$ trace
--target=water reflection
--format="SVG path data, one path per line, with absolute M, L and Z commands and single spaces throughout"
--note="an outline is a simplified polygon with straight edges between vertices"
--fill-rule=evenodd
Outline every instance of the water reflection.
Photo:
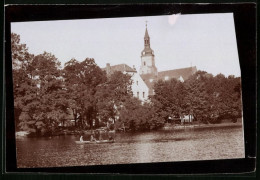
M 235 128 L 226 128 L 222 129 L 218 128 L 211 129 L 167 131 L 162 131 L 142 133 L 120 133 L 116 135 L 116 142 L 111 144 L 76 144 L 75 141 L 79 140 L 79 136 L 66 135 L 49 138 L 31 138 L 17 139 L 17 159 L 18 167 L 45 167 L 68 166 L 115 164 L 137 163 L 154 162 L 185 161 L 190 160 L 221 159 L 232 158 L 240 158 L 244 157 L 244 148 L 242 128 L 240 126 Z

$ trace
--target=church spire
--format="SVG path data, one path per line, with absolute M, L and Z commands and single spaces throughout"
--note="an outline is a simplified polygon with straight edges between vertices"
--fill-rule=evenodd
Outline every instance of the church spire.
M 157 76 L 158 74 L 156 66 L 155 67 L 154 53 L 150 46 L 150 39 L 147 28 L 147 20 L 146 22 L 146 26 L 144 38 L 144 48 L 142 52 L 141 53 L 141 65 L 139 73 L 142 74 L 151 74 L 153 76 Z
M 147 39 L 145 38 L 149 38 L 149 36 L 147 28 L 147 20 L 146 23 L 146 29 L 144 38 Z
M 150 39 L 147 28 L 147 20 L 146 22 L 146 26 L 144 40 L 144 50 L 142 51 L 142 55 L 153 55 L 153 51 L 150 46 Z

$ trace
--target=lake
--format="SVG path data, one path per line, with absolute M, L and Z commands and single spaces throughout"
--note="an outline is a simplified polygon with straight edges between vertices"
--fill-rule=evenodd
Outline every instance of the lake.
M 235 126 L 233 127 L 221 127 L 194 129 L 172 130 L 165 130 L 140 133 L 116 133 L 116 142 L 108 144 L 76 144 L 75 141 L 79 139 L 80 135 L 70 135 L 58 136 L 50 138 L 43 137 L 41 138 L 17 138 L 16 142 L 17 152 L 17 162 L 18 168 L 39 167 L 83 166 L 90 165 L 122 164 L 135 163 L 160 162 L 170 162 L 179 161 L 202 160 L 223 159 L 240 158 L 244 158 L 244 144 L 243 131 L 242 127 Z M 83 138 L 87 140 L 87 136 Z

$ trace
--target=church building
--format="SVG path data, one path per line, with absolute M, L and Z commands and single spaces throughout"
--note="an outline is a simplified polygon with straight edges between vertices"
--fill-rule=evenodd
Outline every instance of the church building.
M 141 65 L 138 73 L 135 68 L 132 68 L 125 64 L 122 64 L 111 66 L 108 63 L 105 69 L 108 75 L 116 71 L 120 71 L 131 75 L 133 84 L 132 85 L 132 91 L 134 96 L 138 98 L 142 101 L 147 101 L 150 95 L 154 95 L 153 86 L 155 82 L 159 80 L 163 80 L 166 81 L 171 79 L 174 78 L 182 82 L 183 82 L 189 78 L 189 77 L 197 72 L 197 70 L 196 66 L 178 69 L 174 69 L 165 71 L 160 71 L 159 73 L 155 64 L 155 56 L 154 52 L 151 48 L 150 37 L 147 28 L 147 23 L 146 26 L 144 38 L 144 48 L 141 52 Z M 163 62 L 163 60 L 159 61 Z
M 144 49 L 141 53 L 141 64 L 139 74 L 140 72 L 141 77 L 146 84 L 149 89 L 149 95 L 153 95 L 154 93 L 153 89 L 153 85 L 156 81 L 160 80 L 164 80 L 166 81 L 171 79 L 174 78 L 182 82 L 186 80 L 197 71 L 196 66 L 185 68 L 162 71 L 158 72 L 156 67 L 155 64 L 155 56 L 154 52 L 151 48 L 150 41 L 150 37 L 148 33 L 147 27 L 147 23 L 146 26 L 144 40 Z

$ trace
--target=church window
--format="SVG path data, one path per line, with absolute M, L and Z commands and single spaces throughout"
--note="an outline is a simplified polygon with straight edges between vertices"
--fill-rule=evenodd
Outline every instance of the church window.
M 137 96 L 139 99 L 139 92 L 137 92 Z
M 143 92 L 143 99 L 145 96 L 145 92 Z
M 144 67 L 146 64 L 146 62 L 144 62 Z

